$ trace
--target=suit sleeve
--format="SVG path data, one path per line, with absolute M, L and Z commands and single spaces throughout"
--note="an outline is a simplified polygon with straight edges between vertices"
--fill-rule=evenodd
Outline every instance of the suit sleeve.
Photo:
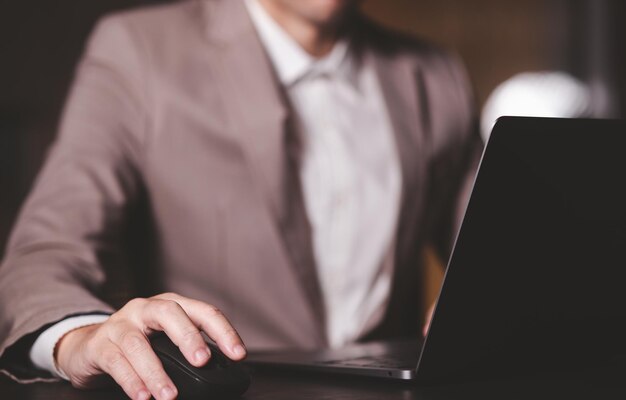
M 41 381 L 52 377 L 43 370 L 37 370 L 29 361 L 28 350 L 39 333 L 56 322 L 69 316 L 93 313 L 112 313 L 112 308 L 97 296 L 107 278 L 102 260 L 119 249 L 119 231 L 129 205 L 136 198 L 140 185 L 141 145 L 146 123 L 146 86 L 138 37 L 121 16 L 107 18 L 100 22 L 92 35 L 78 69 L 64 112 L 58 135 L 50 150 L 45 163 L 19 215 L 0 268 L 0 371 L 21 382 Z

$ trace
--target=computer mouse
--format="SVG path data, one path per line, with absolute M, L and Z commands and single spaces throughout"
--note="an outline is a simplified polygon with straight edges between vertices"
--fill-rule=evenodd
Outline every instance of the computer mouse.
M 215 344 L 207 343 L 211 352 L 211 358 L 205 366 L 197 368 L 188 362 L 175 344 L 163 333 L 158 333 L 151 337 L 150 341 L 153 349 L 163 365 L 164 369 L 178 389 L 180 399 L 202 399 L 231 398 L 240 396 L 247 390 L 250 384 L 250 376 L 240 365 L 227 358 Z

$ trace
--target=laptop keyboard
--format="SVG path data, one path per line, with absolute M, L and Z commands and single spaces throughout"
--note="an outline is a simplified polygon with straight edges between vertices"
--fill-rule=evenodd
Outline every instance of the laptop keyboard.
M 408 363 L 406 359 L 403 359 L 385 356 L 365 356 L 356 358 L 325 361 L 321 361 L 320 364 L 336 366 L 358 367 L 396 369 L 414 369 L 417 364 L 417 360 L 413 363 Z

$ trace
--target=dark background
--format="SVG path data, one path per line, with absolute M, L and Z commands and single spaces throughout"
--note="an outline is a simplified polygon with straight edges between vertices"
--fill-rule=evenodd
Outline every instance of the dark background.
M 499 83 L 519 72 L 557 69 L 568 71 L 593 86 L 596 108 L 601 115 L 618 117 L 626 114 L 626 76 L 622 72 L 625 66 L 625 33 L 626 1 L 616 0 L 366 0 L 365 9 L 373 17 L 387 24 L 430 39 L 459 52 L 467 64 L 480 104 Z M 50 0 L 35 2 L 20 0 L 1 0 L 0 5 L 0 249 L 1 257 L 7 236 L 20 205 L 29 189 L 49 144 L 54 137 L 57 123 L 72 76 L 86 38 L 98 17 L 107 12 L 159 2 L 143 0 Z

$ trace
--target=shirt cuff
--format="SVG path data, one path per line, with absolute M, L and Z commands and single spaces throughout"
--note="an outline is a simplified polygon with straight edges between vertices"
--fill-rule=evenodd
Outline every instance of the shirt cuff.
M 53 325 L 40 334 L 35 341 L 29 353 L 30 358 L 34 365 L 39 368 L 47 371 L 56 377 L 69 380 L 66 374 L 57 367 L 54 357 L 54 351 L 57 343 L 63 336 L 73 330 L 86 326 L 101 323 L 107 320 L 110 316 L 99 314 L 94 314 L 71 317 L 67 318 Z

